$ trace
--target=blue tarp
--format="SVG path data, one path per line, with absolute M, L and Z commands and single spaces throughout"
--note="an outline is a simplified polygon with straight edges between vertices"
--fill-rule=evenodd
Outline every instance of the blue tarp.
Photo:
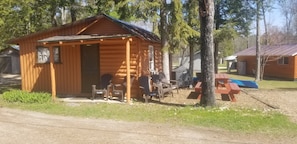
M 230 79 L 232 83 L 236 83 L 239 87 L 254 88 L 257 88 L 258 90 L 258 84 L 256 82 L 252 81 L 244 80 Z

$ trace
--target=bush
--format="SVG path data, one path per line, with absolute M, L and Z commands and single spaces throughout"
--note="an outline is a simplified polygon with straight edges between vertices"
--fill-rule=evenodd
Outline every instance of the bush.
M 2 96 L 4 101 L 9 102 L 18 102 L 30 104 L 31 103 L 45 103 L 51 101 L 51 95 L 49 93 L 37 92 L 27 92 L 19 90 L 12 90 L 10 91 L 4 92 Z

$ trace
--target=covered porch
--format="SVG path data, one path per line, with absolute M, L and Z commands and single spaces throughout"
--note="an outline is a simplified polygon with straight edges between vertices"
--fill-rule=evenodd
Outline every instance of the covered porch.
M 55 63 L 55 56 L 54 47 L 59 47 L 62 51 L 63 48 L 71 46 L 71 47 L 75 48 L 75 47 L 80 49 L 80 58 L 81 64 L 80 62 L 81 68 L 80 66 L 81 71 L 79 75 L 80 77 L 78 81 L 81 88 L 81 95 L 84 95 L 90 93 L 92 83 L 93 84 L 98 84 L 98 81 L 100 81 L 100 74 L 106 73 L 102 69 L 102 61 L 100 57 L 102 49 L 101 47 L 110 45 L 114 46 L 115 44 L 123 49 L 124 47 L 125 55 L 121 57 L 121 63 L 125 65 L 125 71 L 121 70 L 127 78 L 127 84 L 126 95 L 127 103 L 130 103 L 131 95 L 131 86 L 130 81 L 131 81 L 130 77 L 131 73 L 130 69 L 131 53 L 131 43 L 133 40 L 133 36 L 126 34 L 120 35 L 109 35 L 105 36 L 97 35 L 82 35 L 60 36 L 54 36 L 39 40 L 37 41 L 42 45 L 49 48 L 50 56 L 49 62 L 50 76 L 51 89 L 52 99 L 55 100 L 57 95 L 57 71 L 56 69 L 59 64 Z M 107 60 L 105 63 L 110 61 L 112 66 L 112 59 Z M 72 63 L 73 66 L 78 63 Z M 114 71 L 113 74 L 119 73 Z M 110 70 L 106 70 L 106 72 L 110 72 Z M 116 55 L 117 50 L 114 50 Z

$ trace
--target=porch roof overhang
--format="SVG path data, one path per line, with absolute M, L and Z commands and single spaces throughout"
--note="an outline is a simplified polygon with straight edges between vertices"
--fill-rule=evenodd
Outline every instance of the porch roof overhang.
M 129 64 L 130 58 L 130 49 L 131 47 L 130 42 L 132 42 L 132 39 L 133 35 L 129 34 L 121 34 L 117 35 L 108 35 L 104 36 L 100 35 L 79 35 L 59 36 L 54 36 L 39 40 L 36 42 L 43 43 L 43 45 L 49 45 L 50 53 L 53 53 L 53 46 L 57 45 L 61 45 L 70 44 L 68 45 L 75 44 L 82 44 L 99 43 L 104 40 L 120 40 L 118 39 L 125 40 L 122 42 L 124 42 L 126 49 L 126 62 L 127 60 L 126 66 L 127 86 L 127 91 L 126 89 L 127 97 L 127 103 L 130 103 L 131 93 L 131 85 L 130 80 L 131 82 L 130 71 L 130 62 Z M 55 99 L 56 97 L 56 80 L 54 62 L 54 56 L 50 54 L 50 68 L 51 80 L 52 98 Z
M 128 38 L 133 36 L 131 34 L 127 34 L 109 35 L 95 35 L 91 34 L 93 35 L 77 35 L 59 36 L 54 36 L 39 40 L 38 41 L 39 43 L 48 44 L 60 44 L 71 43 L 78 42 L 83 44 L 84 42 L 89 41 L 101 41 L 105 39 L 123 39 Z

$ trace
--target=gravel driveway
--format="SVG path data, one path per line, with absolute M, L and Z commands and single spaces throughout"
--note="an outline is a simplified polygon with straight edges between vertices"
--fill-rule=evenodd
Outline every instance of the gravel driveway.
M 4 108 L 0 108 L 0 142 L 7 144 L 20 144 L 18 143 L 27 144 L 35 143 L 54 144 L 63 144 L 67 143 L 76 144 L 123 144 L 150 144 L 154 143 L 167 144 L 218 144 L 241 143 L 247 144 L 254 143 L 296 143 L 297 138 L 276 138 L 272 136 L 257 134 L 241 134 L 228 132 L 223 130 L 203 128 L 174 126 L 169 124 L 159 124 L 139 122 L 127 122 L 110 120 L 81 118 L 50 115 L 41 113 Z

